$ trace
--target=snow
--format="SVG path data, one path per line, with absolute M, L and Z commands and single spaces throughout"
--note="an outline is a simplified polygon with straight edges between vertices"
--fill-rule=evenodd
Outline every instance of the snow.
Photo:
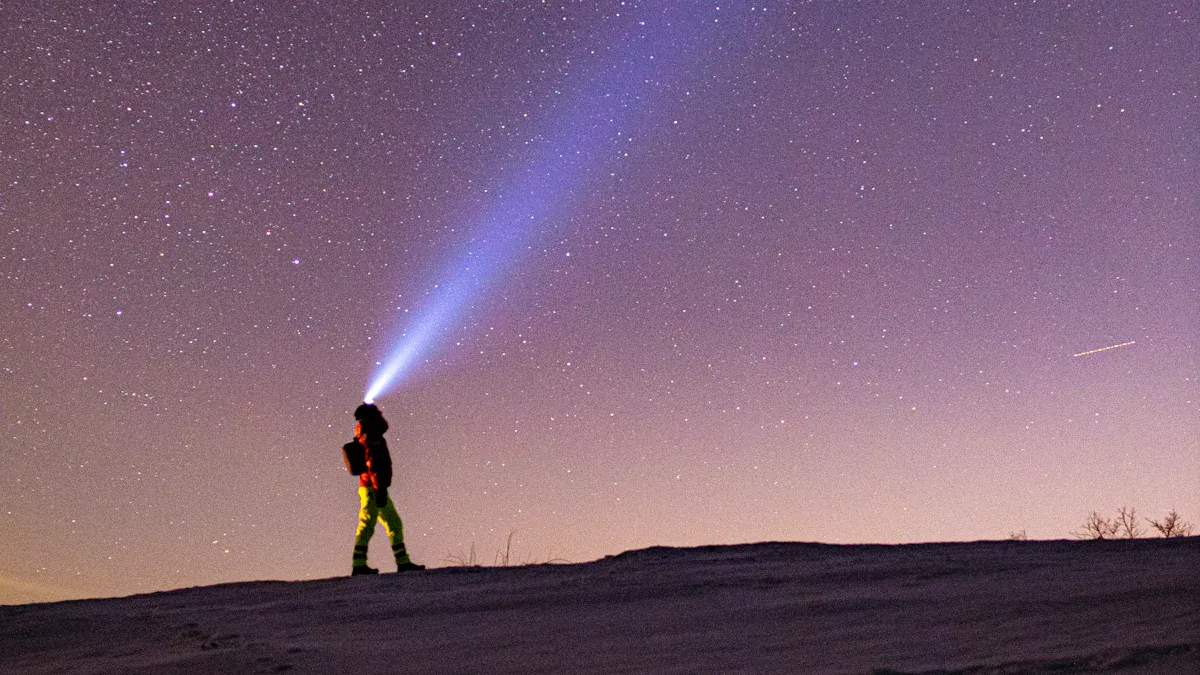
M 976 542 L 888 546 L 785 543 L 637 550 L 586 564 L 485 568 L 443 568 L 424 572 L 300 582 L 249 582 L 108 599 L 0 607 L 0 673 L 535 673 L 1097 673 L 1153 674 L 1200 673 L 1200 538 L 1117 541 Z

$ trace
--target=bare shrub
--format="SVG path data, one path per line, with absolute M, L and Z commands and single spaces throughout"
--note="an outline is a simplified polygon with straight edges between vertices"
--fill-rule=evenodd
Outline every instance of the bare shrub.
M 1139 538 L 1144 532 L 1137 519 L 1134 507 L 1121 507 L 1118 511 L 1118 515 L 1114 521 L 1118 527 L 1118 533 L 1120 538 L 1131 539 Z
M 1012 541 L 1027 541 L 1028 539 L 1026 532 L 1027 531 L 1023 529 L 1019 531 L 1010 531 L 1007 540 Z
M 1180 520 L 1178 513 L 1175 509 L 1171 509 L 1161 520 L 1146 519 L 1151 525 L 1156 530 L 1165 538 L 1182 537 L 1187 537 L 1192 535 L 1194 528 L 1193 524 L 1185 521 Z
M 1120 530 L 1121 525 L 1118 521 L 1108 519 L 1102 516 L 1097 511 L 1092 511 L 1082 525 L 1080 530 L 1074 533 L 1074 536 L 1080 539 L 1108 539 L 1115 538 Z

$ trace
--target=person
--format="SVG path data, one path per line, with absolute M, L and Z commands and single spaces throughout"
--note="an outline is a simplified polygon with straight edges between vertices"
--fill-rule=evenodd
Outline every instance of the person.
M 391 458 L 383 434 L 388 430 L 388 424 L 375 404 L 364 403 L 355 410 L 355 439 L 343 446 L 348 470 L 359 475 L 360 512 L 352 559 L 352 575 L 378 574 L 378 570 L 367 565 L 368 545 L 374 533 L 376 523 L 381 517 L 395 557 L 398 572 L 421 570 L 425 567 L 412 562 L 404 543 L 402 521 L 388 493 L 392 477 Z

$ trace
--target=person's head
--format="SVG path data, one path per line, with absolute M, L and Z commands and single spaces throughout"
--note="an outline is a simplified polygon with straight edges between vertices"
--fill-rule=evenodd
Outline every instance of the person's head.
M 382 436 L 388 429 L 388 424 L 377 407 L 373 404 L 364 403 L 357 407 L 354 413 L 354 417 L 359 422 L 356 426 L 356 435 L 361 433 L 369 438 Z

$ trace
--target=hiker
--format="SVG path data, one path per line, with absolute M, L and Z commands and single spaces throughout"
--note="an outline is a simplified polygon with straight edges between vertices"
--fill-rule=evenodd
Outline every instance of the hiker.
M 355 410 L 355 439 L 343 446 L 347 468 L 351 473 L 359 476 L 360 513 L 352 560 L 352 576 L 378 573 L 378 569 L 367 566 L 368 545 L 380 516 L 389 538 L 397 565 L 397 572 L 421 570 L 425 567 L 411 561 L 404 543 L 402 521 L 387 491 L 392 479 L 392 467 L 390 455 L 383 434 L 388 430 L 388 424 L 375 404 L 364 403 Z

